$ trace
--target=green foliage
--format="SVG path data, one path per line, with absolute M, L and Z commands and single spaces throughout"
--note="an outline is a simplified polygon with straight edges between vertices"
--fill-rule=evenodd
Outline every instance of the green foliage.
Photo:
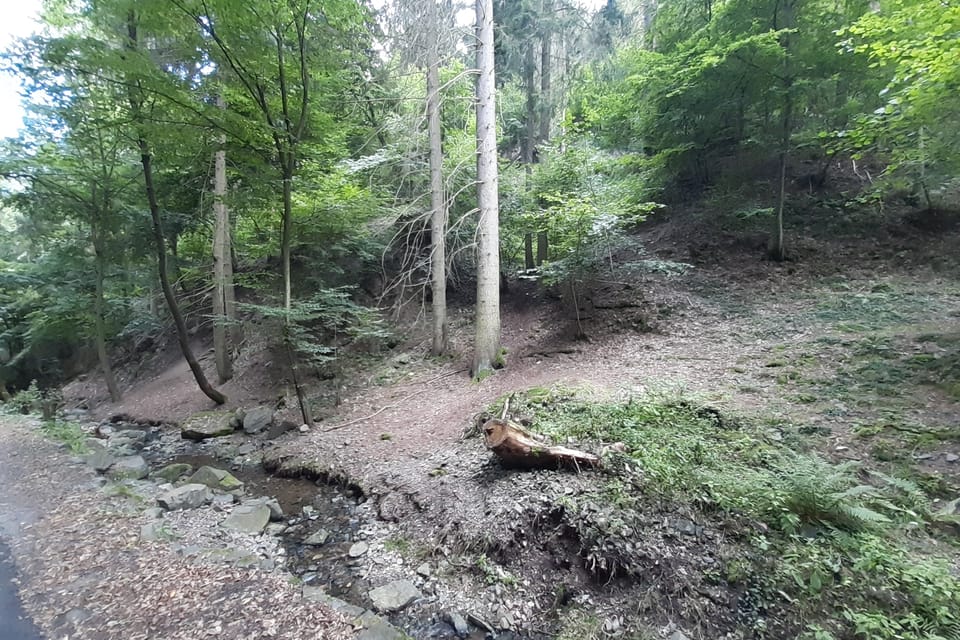
M 88 452 L 88 447 L 86 444 L 86 434 L 78 424 L 56 419 L 58 420 L 46 420 L 41 423 L 41 430 L 48 437 L 64 444 L 73 454 L 83 454 Z

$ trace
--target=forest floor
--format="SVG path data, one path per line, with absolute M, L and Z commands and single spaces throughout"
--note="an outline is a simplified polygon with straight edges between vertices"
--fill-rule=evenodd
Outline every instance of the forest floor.
M 532 636 L 587 637 L 602 633 L 632 637 L 750 637 L 760 622 L 743 620 L 745 581 L 730 574 L 729 559 L 755 535 L 725 525 L 696 504 L 662 500 L 636 528 L 634 539 L 649 544 L 641 572 L 596 571 L 587 547 L 599 545 L 557 510 L 607 480 L 590 473 L 509 471 L 493 463 L 476 431 L 477 420 L 507 394 L 520 393 L 519 411 L 538 429 L 538 411 L 555 418 L 558 405 L 570 399 L 598 404 L 650 401 L 709 408 L 722 421 L 750 420 L 765 445 L 800 447 L 838 464 L 847 461 L 908 476 L 926 489 L 936 505 L 960 495 L 960 382 L 957 378 L 960 341 L 960 280 L 957 262 L 960 234 L 924 232 L 898 220 L 878 227 L 867 240 L 853 235 L 814 238 L 800 230 L 794 237 L 794 260 L 783 264 L 762 260 L 762 242 L 740 229 L 719 227 L 691 236 L 689 228 L 669 221 L 648 226 L 637 240 L 647 247 L 645 259 L 690 263 L 678 273 L 600 277 L 578 315 L 586 339 L 574 340 L 577 319 L 530 283 L 517 283 L 504 300 L 502 325 L 507 367 L 478 383 L 467 378 L 471 317 L 467 310 L 452 314 L 452 358 L 431 359 L 422 331 L 415 329 L 395 350 L 357 362 L 333 394 L 340 400 L 308 434 L 290 434 L 263 446 L 263 463 L 285 474 L 344 480 L 359 488 L 388 526 L 371 546 L 392 560 L 378 563 L 373 552 L 364 577 L 371 582 L 409 576 L 424 559 L 436 566 L 431 602 L 398 615 L 394 621 L 418 637 L 432 637 L 417 620 L 438 620 L 457 605 L 496 627 Z M 145 368 L 119 405 L 100 404 L 94 409 L 99 418 L 122 413 L 145 419 L 176 421 L 211 407 L 195 388 L 184 365 L 172 357 Z M 238 376 L 223 388 L 234 406 L 272 405 L 289 392 L 282 384 L 282 368 L 251 338 L 238 365 Z M 94 377 L 66 388 L 67 402 L 92 401 L 103 393 Z M 777 627 L 776 605 L 766 609 L 768 637 L 791 637 L 803 625 L 791 618 Z M 689 578 L 717 559 L 728 564 L 721 582 Z M 577 441 L 590 447 L 600 443 L 581 434 Z M 293 407 L 284 416 L 299 421 Z

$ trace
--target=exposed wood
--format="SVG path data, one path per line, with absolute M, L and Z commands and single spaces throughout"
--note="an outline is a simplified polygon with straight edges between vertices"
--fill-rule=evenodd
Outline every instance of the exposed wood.
M 485 443 L 501 461 L 505 466 L 528 469 L 533 468 L 568 468 L 578 470 L 585 468 L 598 468 L 602 460 L 599 456 L 582 451 L 561 446 L 553 446 L 527 431 L 521 425 L 499 418 L 494 418 L 487 421 L 483 427 Z

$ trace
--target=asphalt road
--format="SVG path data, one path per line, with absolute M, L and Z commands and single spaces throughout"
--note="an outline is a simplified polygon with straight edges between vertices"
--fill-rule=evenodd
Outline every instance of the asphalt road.
M 0 640 L 41 640 L 42 636 L 25 615 L 18 597 L 17 588 L 13 581 L 17 572 L 10 557 L 8 547 L 0 540 Z

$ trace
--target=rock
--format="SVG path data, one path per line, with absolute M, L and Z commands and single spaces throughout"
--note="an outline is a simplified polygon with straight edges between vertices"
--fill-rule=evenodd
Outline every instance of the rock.
M 303 544 L 314 546 L 322 546 L 329 540 L 330 532 L 325 529 L 321 529 L 316 532 L 304 540 Z
M 425 578 L 429 578 L 432 573 L 432 569 L 429 563 L 424 562 L 416 568 L 416 573 L 421 577 Z
M 98 472 L 105 472 L 115 463 L 116 459 L 111 453 L 104 448 L 93 451 L 89 454 L 83 457 L 86 464 Z
M 201 466 L 189 479 L 190 483 L 202 484 L 207 486 L 212 489 L 217 489 L 225 491 L 231 491 L 243 488 L 244 484 L 227 471 L 208 466 Z
M 212 499 L 212 503 L 215 508 L 219 508 L 222 510 L 223 508 L 234 504 L 236 500 L 234 495 L 229 493 L 218 493 L 213 495 Z
M 668 640 L 689 640 L 688 636 L 679 630 L 675 630 L 668 636 Z
M 78 608 L 73 608 L 55 617 L 53 623 L 57 628 L 69 625 L 71 626 L 75 626 L 89 619 L 93 614 L 86 610 Z
M 149 468 L 143 457 L 138 455 L 117 459 L 107 472 L 109 477 L 116 480 L 133 479 L 139 479 L 146 478 L 149 473 Z
M 222 527 L 244 533 L 259 534 L 263 532 L 270 520 L 270 510 L 266 505 L 244 505 L 236 507 L 233 511 L 222 524 Z
M 297 425 L 291 421 L 285 420 L 276 425 L 276 423 L 267 430 L 266 439 L 271 440 L 277 439 L 289 431 L 297 429 Z
M 156 541 L 163 537 L 162 526 L 155 522 L 151 522 L 141 526 L 140 531 L 140 542 Z
M 422 595 L 413 583 L 407 580 L 398 580 L 372 590 L 367 594 L 378 612 L 388 613 L 402 610 Z
M 945 461 L 949 463 L 953 463 L 957 462 L 960 458 L 957 454 L 951 453 L 947 453 L 945 456 Z
M 469 625 L 463 615 L 453 611 L 449 611 L 444 613 L 443 617 L 453 628 L 458 637 L 465 638 L 469 635 Z
M 301 424 L 299 428 L 299 432 L 301 433 L 305 433 L 309 432 L 309 426 L 305 424 Z
M 488 633 L 494 633 L 494 629 L 492 625 L 478 615 L 471 612 L 468 612 L 466 616 L 470 623 L 487 632 Z
M 150 477 L 162 479 L 166 482 L 172 483 L 184 476 L 192 472 L 193 468 L 192 465 L 184 463 L 174 463 L 165 466 L 151 473 Z
M 356 640 L 406 640 L 409 636 L 400 631 L 381 618 L 371 612 L 367 611 L 360 617 L 359 621 L 363 628 L 356 637 Z
M 200 441 L 210 438 L 224 436 L 233 433 L 234 429 L 230 422 L 234 415 L 230 412 L 209 411 L 195 414 L 181 424 L 181 437 L 189 440 Z
M 92 437 L 84 438 L 84 442 L 87 448 L 91 452 L 103 451 L 107 448 L 104 440 L 99 438 Z
M 284 519 L 285 515 L 277 499 L 272 497 L 260 497 L 244 501 L 244 505 L 262 505 L 267 507 L 270 511 L 270 520 L 274 522 L 282 521 Z
M 253 435 L 262 432 L 271 426 L 274 420 L 274 410 L 268 407 L 258 406 L 246 412 L 242 420 L 243 429 L 246 434 Z
M 353 558 L 357 558 L 365 554 L 369 550 L 369 545 L 365 542 L 361 541 L 356 543 L 351 546 L 348 552 L 349 557 Z
M 162 518 L 163 514 L 163 509 L 156 507 L 152 507 L 144 510 L 144 516 L 151 519 L 158 519 Z
M 180 487 L 174 488 L 167 491 L 158 496 L 157 501 L 160 506 L 168 510 L 184 510 L 197 508 L 210 502 L 212 498 L 212 492 L 206 485 L 198 484 L 187 484 Z
M 199 552 L 199 555 L 211 561 L 227 564 L 240 568 L 251 568 L 260 566 L 261 560 L 256 554 L 238 549 L 222 548 L 206 549 Z
M 270 523 L 266 528 L 266 533 L 271 536 L 278 537 L 282 535 L 287 530 L 287 525 L 280 523 Z
M 317 587 L 305 586 L 301 589 L 303 598 L 309 601 L 321 603 L 338 612 L 350 618 L 357 618 L 364 614 L 365 610 L 362 608 L 351 604 L 327 594 L 323 587 Z

